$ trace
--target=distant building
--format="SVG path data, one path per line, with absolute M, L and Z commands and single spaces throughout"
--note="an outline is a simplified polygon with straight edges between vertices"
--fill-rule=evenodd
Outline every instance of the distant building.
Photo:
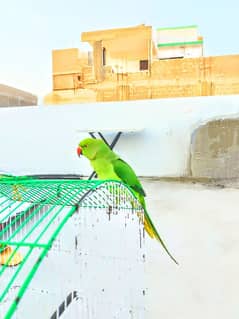
M 191 26 L 174 27 L 164 28 L 158 28 L 156 32 L 157 57 L 157 58 L 162 59 L 180 58 L 199 57 L 203 56 L 203 38 L 198 33 L 196 24 Z
M 151 26 L 141 25 L 133 27 L 103 30 L 82 33 L 81 42 L 87 42 L 93 49 L 89 52 L 83 52 L 75 48 L 52 51 L 52 65 L 53 91 L 44 98 L 45 104 L 79 103 L 84 102 L 133 100 L 175 97 L 234 94 L 239 94 L 239 55 L 203 57 L 203 39 L 195 25 L 179 27 L 161 28 L 153 31 Z
M 22 106 L 26 106 L 37 105 L 37 96 L 36 96 L 32 94 L 15 88 L 1 84 L 0 85 L 0 107 Z

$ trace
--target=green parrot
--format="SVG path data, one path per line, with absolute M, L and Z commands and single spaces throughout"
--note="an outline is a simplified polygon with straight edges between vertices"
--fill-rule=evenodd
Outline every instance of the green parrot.
M 149 236 L 158 240 L 172 260 L 177 264 L 179 263 L 175 259 L 170 253 L 167 248 L 157 231 L 147 211 L 144 197 L 146 196 L 145 192 L 133 169 L 124 161 L 116 154 L 111 150 L 109 146 L 100 139 L 86 138 L 80 142 L 78 146 L 77 151 L 78 156 L 82 155 L 86 157 L 90 162 L 94 170 L 97 174 L 99 179 L 106 180 L 117 180 L 122 182 L 128 185 L 131 189 L 141 204 L 144 210 L 144 227 Z

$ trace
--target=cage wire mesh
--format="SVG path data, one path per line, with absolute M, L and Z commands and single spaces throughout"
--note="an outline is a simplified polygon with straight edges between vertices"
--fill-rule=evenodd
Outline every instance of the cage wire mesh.
M 144 241 L 143 210 L 131 190 L 125 185 L 116 181 L 84 180 L 39 180 L 32 178 L 3 178 L 0 182 L 0 254 L 7 248 L 11 247 L 11 252 L 6 259 L 0 259 L 0 318 L 9 319 L 34 318 L 76 318 L 80 315 L 84 318 L 144 318 L 143 300 L 145 292 L 143 283 L 144 261 Z M 23 259 L 15 266 L 11 266 L 17 254 Z

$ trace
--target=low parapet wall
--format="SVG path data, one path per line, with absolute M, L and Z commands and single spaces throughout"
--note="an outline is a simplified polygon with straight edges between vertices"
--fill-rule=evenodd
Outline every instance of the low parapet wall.
M 81 139 L 88 136 L 87 130 L 91 129 L 103 130 L 112 128 L 115 132 L 106 134 L 107 138 L 112 139 L 114 133 L 125 127 L 142 127 L 142 131 L 131 133 L 124 133 L 114 150 L 118 153 L 134 167 L 138 175 L 143 176 L 168 177 L 215 177 L 219 176 L 230 177 L 238 174 L 237 161 L 238 136 L 237 121 L 239 117 L 239 95 L 231 96 L 184 98 L 161 100 L 144 100 L 138 101 L 93 103 L 74 105 L 63 105 L 22 108 L 0 109 L 0 145 L 1 151 L 0 170 L 20 174 L 79 174 L 88 175 L 92 171 L 88 162 L 77 157 L 75 150 L 78 143 Z M 229 174 L 228 167 L 222 171 L 224 155 L 227 167 L 235 166 Z M 218 154 L 219 158 L 213 156 L 216 143 L 221 150 Z M 217 127 L 206 123 L 219 120 Z M 214 157 L 210 161 L 204 162 L 207 156 Z M 233 147 L 229 145 L 232 137 Z M 227 122 L 219 122 L 227 118 Z M 209 163 L 212 167 L 208 170 Z M 85 129 L 85 133 L 79 132 Z

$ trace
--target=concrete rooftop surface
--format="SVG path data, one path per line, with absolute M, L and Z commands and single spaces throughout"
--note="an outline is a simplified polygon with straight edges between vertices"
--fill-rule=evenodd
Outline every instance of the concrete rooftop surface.
M 191 318 L 198 319 L 206 319 L 213 318 L 222 319 L 226 318 L 235 319 L 239 318 L 238 297 L 238 287 L 239 281 L 238 277 L 239 259 L 238 255 L 239 235 L 239 219 L 238 210 L 239 202 L 238 189 L 228 187 L 224 188 L 211 185 L 161 181 L 142 179 L 143 185 L 148 195 L 147 199 L 148 209 L 153 220 L 170 251 L 179 262 L 179 266 L 173 263 L 157 242 L 146 238 L 146 271 L 147 301 L 147 319 L 155 319 L 159 318 L 170 319 L 174 318 L 181 319 Z

